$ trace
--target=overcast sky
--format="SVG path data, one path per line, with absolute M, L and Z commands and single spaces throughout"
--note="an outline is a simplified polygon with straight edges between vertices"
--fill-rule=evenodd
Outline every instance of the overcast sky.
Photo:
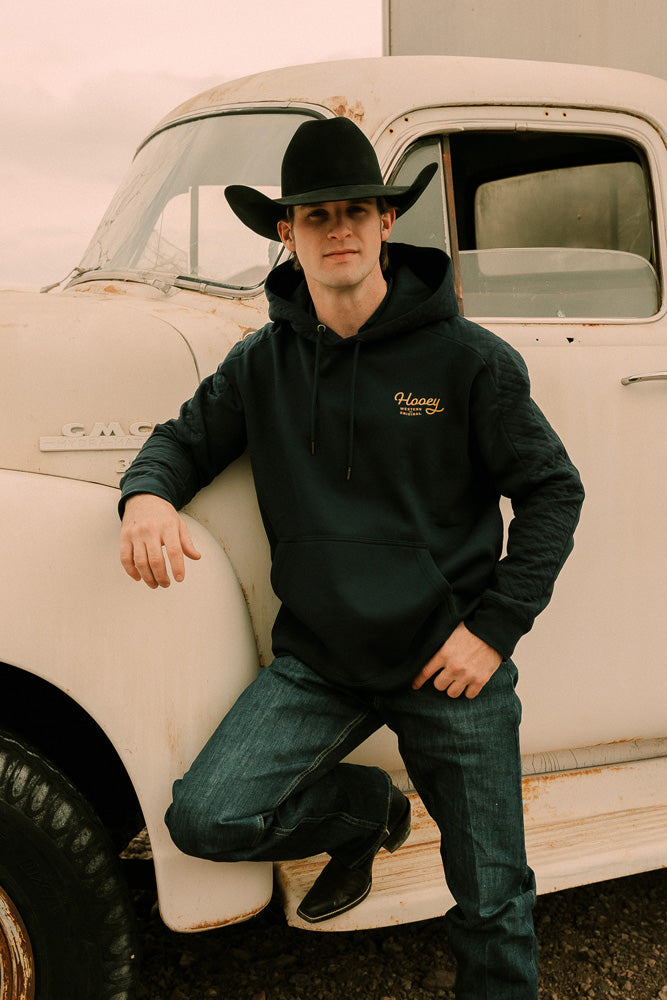
M 381 0 L 178 0 L 90 0 L 86 5 L 72 0 L 26 0 L 21 4 L 4 5 L 0 39 L 0 287 L 39 286 L 62 278 L 77 264 L 140 140 L 165 113 L 183 100 L 224 80 L 279 66 L 332 59 L 382 54 Z

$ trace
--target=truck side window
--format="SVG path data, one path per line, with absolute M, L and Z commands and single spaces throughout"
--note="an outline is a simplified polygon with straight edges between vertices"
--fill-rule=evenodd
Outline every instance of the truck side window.
M 466 315 L 496 317 L 610 318 L 650 316 L 659 310 L 660 300 L 651 217 L 648 172 L 640 151 L 632 144 L 615 138 L 539 131 L 509 132 L 459 132 L 449 136 L 463 301 Z
M 390 238 L 392 242 L 400 242 L 423 246 L 429 246 L 447 250 L 443 208 L 442 154 L 438 137 L 416 143 L 399 165 L 398 170 L 393 173 L 391 183 L 399 185 L 409 185 L 424 166 L 436 162 L 439 168 L 426 189 L 412 209 L 396 221 Z

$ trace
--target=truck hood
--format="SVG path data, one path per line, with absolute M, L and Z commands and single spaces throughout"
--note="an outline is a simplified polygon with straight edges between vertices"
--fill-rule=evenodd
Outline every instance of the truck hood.
M 3 433 L 0 448 L 0 467 L 86 480 L 115 486 L 154 424 L 176 414 L 182 401 L 191 396 L 200 378 L 191 347 L 178 329 L 165 318 L 153 314 L 148 303 L 138 310 L 116 296 L 44 295 L 33 292 L 4 291 L 0 293 L 0 369 L 3 373 L 2 416 Z

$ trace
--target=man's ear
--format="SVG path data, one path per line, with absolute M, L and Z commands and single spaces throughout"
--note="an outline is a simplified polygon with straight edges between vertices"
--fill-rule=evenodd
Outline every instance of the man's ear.
M 278 235 L 281 241 L 290 252 L 294 253 L 295 249 L 292 234 L 291 225 L 285 220 L 280 220 L 277 224 Z
M 390 234 L 396 219 L 396 212 L 395 208 L 391 207 L 381 214 L 381 238 L 383 242 L 387 240 Z

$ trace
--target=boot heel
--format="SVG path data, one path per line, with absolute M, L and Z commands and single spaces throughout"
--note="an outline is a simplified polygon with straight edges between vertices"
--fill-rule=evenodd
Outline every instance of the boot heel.
M 397 823 L 391 831 L 382 845 L 382 847 L 390 853 L 394 853 L 407 839 L 411 830 L 411 809 L 409 800 L 408 800 L 404 811 Z

